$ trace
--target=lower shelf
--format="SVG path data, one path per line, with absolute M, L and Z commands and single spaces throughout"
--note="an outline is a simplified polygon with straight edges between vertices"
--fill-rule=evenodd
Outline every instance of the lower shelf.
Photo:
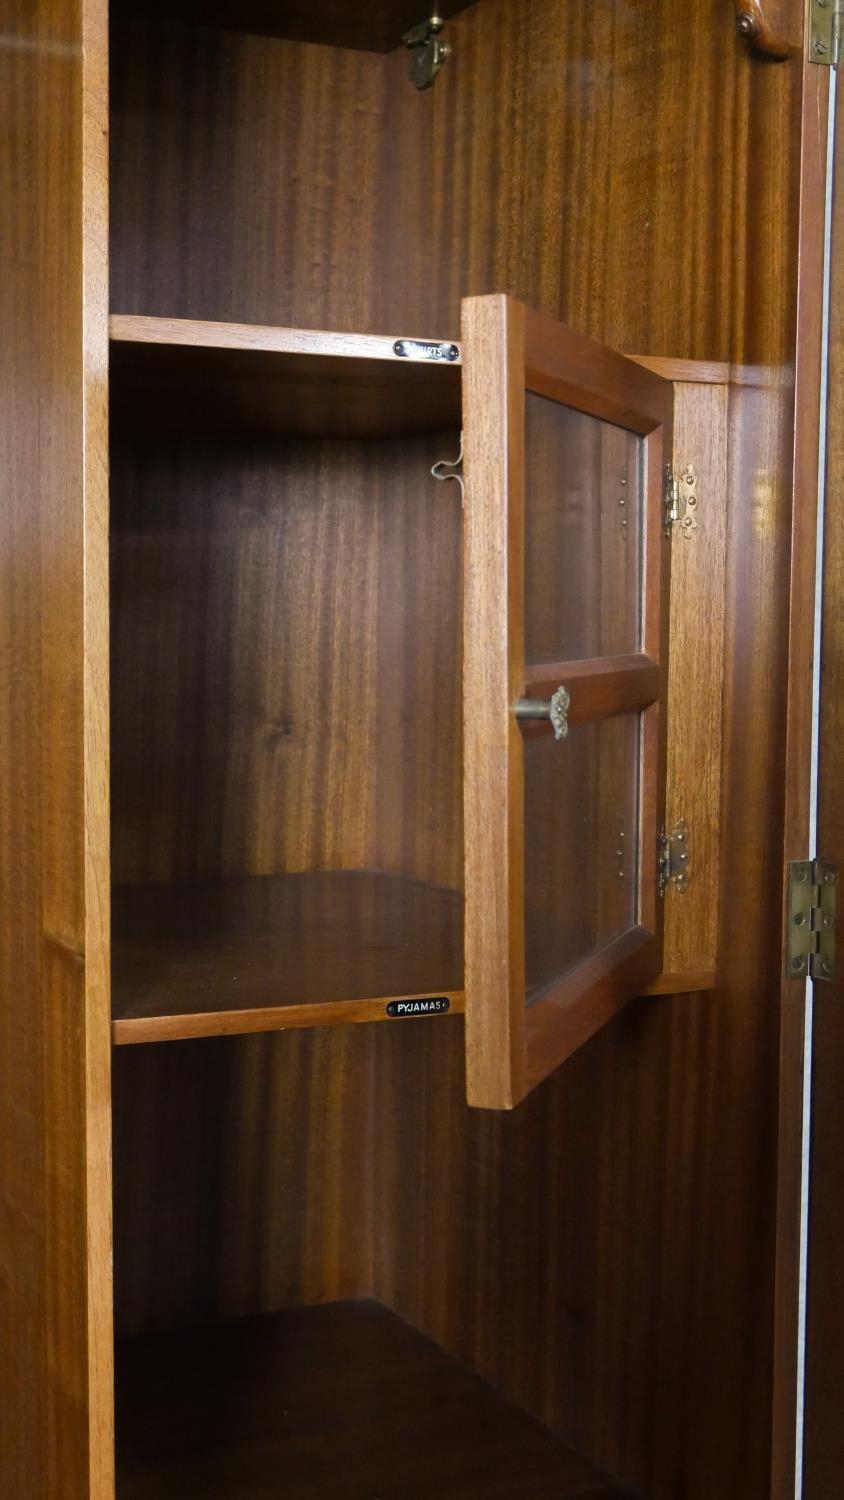
M 118 1500 L 468 1500 L 617 1500 L 631 1494 L 610 1482 L 560 1440 L 376 1302 L 350 1302 L 133 1339 L 118 1347 Z
M 375 872 L 324 872 L 247 878 L 208 883 L 116 887 L 113 896 L 112 980 L 114 1042 L 121 1044 L 389 1019 L 388 1005 L 412 1001 L 448 1001 L 437 1009 L 424 1004 L 405 1012 L 413 1016 L 463 1010 L 463 896 L 459 892 L 400 876 Z

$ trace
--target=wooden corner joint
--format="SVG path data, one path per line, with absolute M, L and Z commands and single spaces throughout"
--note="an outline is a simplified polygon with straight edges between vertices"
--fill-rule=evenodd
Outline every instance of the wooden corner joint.
M 803 41 L 803 0 L 735 0 L 738 30 L 748 39 L 755 50 L 775 60 L 784 60 L 801 54 Z

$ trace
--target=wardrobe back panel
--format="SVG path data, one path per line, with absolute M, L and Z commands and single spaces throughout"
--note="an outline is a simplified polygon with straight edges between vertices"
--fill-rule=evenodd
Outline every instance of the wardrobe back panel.
M 431 465 L 458 452 L 458 433 L 376 442 L 253 440 L 197 432 L 152 434 L 143 427 L 114 432 L 112 470 L 113 877 L 116 883 L 194 879 L 303 870 L 376 868 L 462 888 L 461 707 L 461 564 L 459 488 L 434 482 Z

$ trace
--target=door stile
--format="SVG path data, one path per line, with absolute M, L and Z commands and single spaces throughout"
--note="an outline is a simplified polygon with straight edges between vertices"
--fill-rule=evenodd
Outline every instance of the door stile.
M 466 1002 L 467 1088 L 470 1105 L 510 1108 L 524 1093 L 526 1080 L 523 1017 L 525 995 L 523 756 L 521 733 L 511 707 L 520 694 L 524 669 L 524 309 L 507 298 L 472 299 L 464 305 L 463 400 L 466 486 L 464 608 L 473 625 L 464 642 L 465 865 L 467 908 L 465 965 L 467 997 L 478 997 L 481 1003 Z M 490 776 L 479 774 L 481 766 L 491 767 Z M 482 504 L 472 505 L 472 495 L 482 497 Z

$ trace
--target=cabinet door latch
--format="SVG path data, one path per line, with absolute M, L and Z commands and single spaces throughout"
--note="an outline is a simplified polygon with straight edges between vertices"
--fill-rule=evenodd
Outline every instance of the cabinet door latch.
M 440 37 L 445 22 L 437 15 L 433 15 L 430 19 L 413 28 L 403 35 L 402 41 L 411 54 L 409 73 L 410 81 L 420 90 L 429 89 L 450 54 L 451 46 Z
M 668 833 L 664 827 L 660 830 L 658 854 L 658 875 L 659 895 L 663 897 L 670 884 L 680 894 L 685 894 L 689 885 L 689 866 L 690 862 L 689 829 L 685 820 L 679 819 Z
M 790 978 L 832 980 L 835 976 L 836 948 L 836 898 L 837 868 L 819 860 L 793 861 L 789 866 L 789 898 L 787 971 Z

